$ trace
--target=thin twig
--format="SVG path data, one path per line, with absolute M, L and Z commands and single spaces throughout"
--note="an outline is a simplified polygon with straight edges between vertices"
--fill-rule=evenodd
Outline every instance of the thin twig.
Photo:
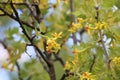
M 100 41 L 102 45 L 103 48 L 106 61 L 106 63 L 109 70 L 110 68 L 110 63 L 108 53 L 106 49 L 105 44 L 103 38 L 103 34 L 101 30 L 99 30 L 100 37 Z M 96 11 L 96 17 L 95 17 L 97 21 L 98 24 L 99 20 L 99 6 L 97 6 L 95 7 Z
M 93 59 L 92 63 L 90 67 L 90 70 L 88 71 L 92 72 L 93 67 L 95 63 L 96 57 L 97 56 L 93 55 Z
M 25 52 L 32 60 L 32 56 L 27 52 L 27 46 L 33 46 L 31 45 L 26 44 L 25 48 Z
M 2 16 L 6 16 L 6 15 L 10 17 L 12 19 L 13 19 L 18 22 L 18 19 L 12 14 L 8 12 L 3 8 L 0 6 L 0 10 L 5 14 Z M 20 20 L 22 24 L 23 24 L 32 29 L 36 29 L 35 28 L 33 25 L 26 22 L 22 20 Z M 41 31 L 39 30 L 41 29 L 37 28 L 38 31 Z
M 21 72 L 21 70 L 19 65 L 17 61 L 16 64 L 18 70 L 18 74 L 19 80 L 23 80 L 21 76 L 20 70 Z
M 65 78 L 70 76 L 70 75 L 74 76 L 74 73 L 69 72 L 69 70 L 67 70 L 66 69 L 65 74 L 63 74 L 60 80 L 65 80 Z
M 53 61 L 59 61 L 64 68 L 65 64 L 65 63 L 61 57 L 56 54 L 54 54 L 54 55 L 56 59 Z
M 70 5 L 71 17 L 71 25 L 73 21 L 74 23 L 75 21 L 75 17 L 72 13 L 74 10 L 74 0 L 70 0 Z M 76 34 L 74 33 L 72 33 L 73 39 L 73 43 L 76 44 L 77 44 Z
M 40 23 L 41 22 L 43 18 L 42 17 L 41 14 L 39 13 L 39 16 L 38 13 L 36 13 L 36 11 L 34 9 L 31 4 L 30 4 L 28 0 L 26 0 L 26 5 L 28 9 L 31 11 L 31 13 L 33 16 L 37 20 L 38 23 Z M 39 12 L 41 12 L 39 11 Z
M 49 72 L 49 70 L 47 66 L 44 62 L 43 60 L 36 50 L 35 51 L 37 54 L 37 56 L 40 62 L 43 66 L 44 69 L 48 72 Z

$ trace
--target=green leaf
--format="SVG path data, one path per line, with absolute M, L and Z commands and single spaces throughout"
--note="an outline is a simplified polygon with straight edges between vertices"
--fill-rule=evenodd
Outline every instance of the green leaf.
M 115 7 L 116 5 L 119 10 L 120 8 L 120 0 L 115 0 L 116 2 L 115 3 Z
M 114 6 L 115 4 L 115 0 L 103 0 L 102 6 L 106 8 L 110 8 Z

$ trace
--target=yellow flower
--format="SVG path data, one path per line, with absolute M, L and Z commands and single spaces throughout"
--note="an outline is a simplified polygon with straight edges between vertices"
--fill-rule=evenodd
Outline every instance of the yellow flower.
M 77 26 L 81 29 L 82 28 L 82 24 L 86 21 L 81 18 L 77 18 L 77 22 L 78 22 Z
M 88 72 L 84 72 L 82 75 L 82 77 L 88 79 L 86 78 L 90 78 L 88 77 L 92 74 Z
M 80 23 L 84 23 L 82 22 L 86 21 L 81 18 L 77 18 L 77 22 Z
M 81 52 L 80 50 L 76 49 L 75 50 L 74 49 L 72 53 L 74 54 L 77 54 Z
M 77 30 L 82 28 L 82 24 L 86 21 L 81 18 L 77 18 L 77 23 L 72 22 L 71 26 L 69 30 L 69 31 L 73 33 L 77 31 Z
M 94 77 L 96 76 L 92 75 L 90 75 L 92 74 L 88 72 L 84 72 L 80 77 L 80 80 L 95 80 Z
M 55 52 L 56 53 L 60 48 L 60 44 L 59 44 L 53 39 L 51 38 L 47 40 L 47 47 L 46 48 L 47 52 Z
M 52 34 L 55 40 L 59 38 L 61 38 L 62 34 L 62 32 L 58 33 L 54 32 L 56 33 Z
M 86 28 L 87 33 L 90 35 L 91 34 L 91 30 L 94 30 L 96 28 L 92 28 L 91 25 L 92 24 L 87 24 L 85 28 Z
M 71 66 L 68 61 L 67 61 L 64 68 L 65 70 L 69 70 L 71 67 Z
M 48 38 L 50 37 L 46 37 L 47 39 L 47 47 L 46 48 L 47 52 L 53 52 L 57 53 L 57 52 L 60 48 L 60 44 L 59 44 L 55 41 L 60 38 L 61 38 L 62 32 L 58 33 L 55 33 L 51 35 L 54 37 Z
M 68 30 L 73 33 L 77 31 L 78 28 L 76 23 L 73 22 L 71 25 L 70 29 Z
M 94 29 L 100 29 L 100 30 L 108 28 L 107 27 L 107 23 L 103 22 L 100 22 L 96 23 L 96 28 Z

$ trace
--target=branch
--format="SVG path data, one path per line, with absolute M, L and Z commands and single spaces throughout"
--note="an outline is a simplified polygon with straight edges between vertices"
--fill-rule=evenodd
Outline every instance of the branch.
M 20 67 L 17 61 L 16 64 L 18 70 L 18 74 L 19 80 L 23 80 L 21 76 L 20 69 Z
M 39 12 L 39 15 L 37 14 L 35 10 L 34 10 L 32 6 L 29 2 L 30 1 L 26 0 L 26 5 L 30 11 L 33 16 L 37 21 L 39 24 L 41 22 L 43 18 L 42 17 Z M 37 7 L 37 9 L 38 9 L 38 8 Z
M 39 54 L 37 54 L 37 56 L 40 62 L 43 66 L 43 67 L 49 74 L 49 69 L 48 68 Z M 36 50 L 35 49 L 35 51 L 36 51 Z
M 110 68 L 110 62 L 107 50 L 106 49 L 105 44 L 103 38 L 103 34 L 101 30 L 99 31 L 100 37 L 100 41 L 102 45 L 103 48 L 106 61 L 106 63 L 109 70 Z M 96 15 L 95 19 L 96 19 L 98 24 L 99 20 L 99 6 L 97 6 L 95 7 L 96 11 Z
M 63 60 L 59 55 L 60 51 L 61 50 L 59 49 L 57 53 L 54 53 L 54 57 L 57 58 L 53 61 L 59 61 L 63 67 L 65 66 L 65 62 Z M 61 49 L 63 45 L 64 45 L 65 41 L 64 39 L 62 43 L 61 43 L 60 47 Z
M 15 8 L 13 4 L 12 5 L 12 1 L 11 0 L 11 4 L 10 4 L 12 9 L 13 9 L 14 12 L 17 20 L 18 20 L 19 23 L 21 28 L 22 28 L 23 31 L 22 31 L 27 38 L 30 42 L 35 48 L 41 56 L 43 59 L 47 64 L 47 65 L 51 65 L 50 64 L 45 57 L 39 48 L 34 44 L 32 40 L 27 33 L 20 20 L 19 17 L 18 13 Z
M 97 56 L 93 55 L 93 59 L 92 63 L 90 67 L 90 70 L 89 71 L 91 72 L 95 63 L 96 57 Z
M 106 61 L 108 68 L 109 69 L 110 69 L 110 65 L 108 53 L 106 49 L 105 44 L 103 38 L 103 34 L 101 30 L 100 32 L 99 35 L 100 33 L 100 38 L 103 49 L 104 49 L 104 53 Z
M 74 10 L 74 0 L 70 0 L 70 5 L 71 17 L 71 25 L 73 21 L 74 23 L 75 21 L 75 17 L 72 13 Z M 74 33 L 72 33 L 73 39 L 74 44 L 77 44 L 76 34 Z
M 31 46 L 33 45 L 26 44 L 25 48 L 25 52 L 32 60 L 31 56 L 32 57 L 27 51 L 27 46 Z
M 5 9 L 0 6 L 0 10 L 5 14 L 0 16 L 6 16 L 6 15 L 12 19 L 18 22 L 17 16 L 16 18 L 13 14 L 11 14 L 5 10 Z M 23 24 L 32 29 L 36 29 L 35 28 L 33 25 L 26 22 L 22 20 L 20 20 L 22 24 Z M 39 30 L 41 29 L 37 28 L 38 31 L 41 31 Z
M 53 61 L 59 61 L 62 65 L 64 68 L 65 64 L 65 63 L 61 57 L 60 57 L 56 54 L 54 54 L 54 55 L 56 59 Z
M 62 75 L 61 79 L 59 80 L 65 80 L 65 78 L 70 76 L 71 74 L 73 77 L 74 73 L 70 73 L 69 70 L 66 70 L 66 73 Z

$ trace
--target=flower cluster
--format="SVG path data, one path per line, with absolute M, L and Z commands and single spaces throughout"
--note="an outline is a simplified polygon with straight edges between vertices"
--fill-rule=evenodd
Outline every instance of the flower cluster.
M 99 22 L 95 24 L 97 25 L 96 26 L 95 29 L 99 29 L 100 30 L 108 28 L 107 27 L 107 23 L 103 22 Z
M 77 31 L 77 30 L 82 28 L 82 24 L 83 24 L 85 20 L 84 20 L 81 18 L 77 18 L 77 23 L 72 22 L 71 26 L 69 30 L 69 31 L 73 33 Z
M 100 22 L 93 24 L 89 24 L 89 21 L 87 21 L 81 18 L 77 18 L 77 22 L 76 23 L 72 22 L 71 26 L 69 30 L 69 31 L 73 33 L 78 32 L 76 31 L 84 27 L 85 25 L 85 28 L 86 32 L 90 35 L 93 29 L 94 30 L 102 30 L 107 28 L 107 23 L 105 22 Z M 82 24 L 85 23 L 86 23 L 87 24 Z M 85 21 L 86 21 L 87 22 L 85 22 Z M 92 26 L 93 26 L 93 27 L 92 28 Z
M 61 38 L 62 32 L 58 33 L 56 33 L 52 34 L 53 37 L 52 38 L 48 38 L 47 41 L 47 47 L 46 48 L 47 52 L 55 52 L 56 53 L 60 48 L 60 44 L 59 44 L 55 41 L 59 38 Z
M 64 68 L 65 70 L 69 70 L 71 67 L 70 63 L 69 63 L 67 60 Z
M 85 28 L 86 28 L 87 33 L 90 35 L 92 30 L 100 30 L 108 28 L 107 27 L 107 23 L 103 22 L 97 22 L 99 23 L 95 23 L 95 27 L 91 27 L 92 25 L 91 24 L 87 24 Z
M 76 54 L 75 59 L 71 61 L 66 61 L 65 67 L 64 68 L 65 70 L 69 70 L 71 72 L 75 72 L 77 67 L 80 66 L 80 63 L 78 59 L 79 59 L 78 56 L 78 54 Z
M 95 76 L 88 72 L 84 72 L 80 77 L 80 80 L 95 80 Z

